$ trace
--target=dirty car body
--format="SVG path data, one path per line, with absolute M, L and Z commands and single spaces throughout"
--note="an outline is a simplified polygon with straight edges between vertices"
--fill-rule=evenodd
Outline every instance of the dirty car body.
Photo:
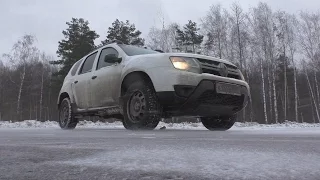
M 176 116 L 192 116 L 211 120 L 204 120 L 209 122 L 235 121 L 234 116 L 245 107 L 250 97 L 249 87 L 239 69 L 233 64 L 228 61 L 212 57 L 195 54 L 179 53 L 161 53 L 147 49 L 137 47 L 118 43 L 111 43 L 93 51 L 74 64 L 64 81 L 58 100 L 60 122 L 60 126 L 70 123 L 76 124 L 79 118 L 86 116 L 117 117 L 122 119 L 127 129 L 153 129 L 161 118 L 166 118 Z M 207 128 L 211 130 L 219 130 L 222 128 Z M 63 103 L 66 98 L 68 102 Z M 213 126 L 222 126 L 217 124 Z

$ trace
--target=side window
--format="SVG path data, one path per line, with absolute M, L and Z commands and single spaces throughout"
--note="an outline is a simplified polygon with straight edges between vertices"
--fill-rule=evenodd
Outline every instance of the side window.
M 97 54 L 97 52 L 93 54 L 92 54 L 86 58 L 84 63 L 83 64 L 79 73 L 79 74 L 83 74 L 89 72 L 93 71 L 92 70 L 93 65 L 95 58 Z
M 113 65 L 113 64 L 105 62 L 104 60 L 105 56 L 109 54 L 114 54 L 117 58 L 119 54 L 114 48 L 106 48 L 102 50 L 100 54 L 100 56 L 98 62 L 97 70 L 107 66 L 109 66 Z
M 74 64 L 72 71 L 71 69 L 71 74 L 73 77 L 76 73 L 82 61 L 83 60 L 78 60 L 80 61 L 77 61 L 75 65 Z

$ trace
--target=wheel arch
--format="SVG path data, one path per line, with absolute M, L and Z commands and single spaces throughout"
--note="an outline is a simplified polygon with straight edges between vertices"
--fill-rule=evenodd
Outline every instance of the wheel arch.
M 151 78 L 145 71 L 137 70 L 138 71 L 133 71 L 129 73 L 128 73 L 123 77 L 120 88 L 121 90 L 121 95 L 120 93 L 121 97 L 126 91 L 126 85 L 128 85 L 128 84 L 136 81 L 142 79 L 144 79 L 151 83 L 151 84 L 154 89 L 154 85 L 153 82 Z
M 58 104 L 58 108 L 59 108 L 61 103 L 63 99 L 68 98 L 70 98 L 69 94 L 66 92 L 64 92 L 59 95 Z

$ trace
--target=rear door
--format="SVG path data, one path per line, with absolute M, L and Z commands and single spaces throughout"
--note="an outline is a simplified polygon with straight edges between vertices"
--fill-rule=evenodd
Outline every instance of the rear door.
M 90 94 L 91 92 L 89 91 L 91 76 L 92 78 L 92 71 L 94 62 L 97 56 L 97 52 L 94 52 L 86 57 L 86 58 L 82 64 L 77 76 L 74 78 L 74 82 L 72 84 L 72 88 L 76 104 L 77 104 L 78 108 L 83 109 L 88 109 L 90 106 Z
M 105 56 L 109 54 L 112 54 L 116 56 L 114 57 L 121 57 L 121 55 L 115 48 L 111 47 L 107 47 L 103 49 L 102 48 L 97 64 L 96 69 L 93 73 L 92 79 L 90 85 L 90 90 L 92 93 L 91 99 L 92 103 L 92 107 L 96 108 L 98 107 L 102 107 L 113 106 L 117 104 L 118 100 L 120 83 L 121 73 L 122 68 L 121 67 L 121 62 L 120 64 L 116 63 L 109 63 L 104 61 Z

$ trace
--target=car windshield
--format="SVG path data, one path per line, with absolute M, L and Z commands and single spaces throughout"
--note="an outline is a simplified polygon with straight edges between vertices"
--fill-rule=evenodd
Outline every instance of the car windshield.
M 121 45 L 120 43 L 119 47 L 121 47 L 124 52 L 129 56 L 141 55 L 146 54 L 154 54 L 159 53 L 159 52 L 149 49 L 147 49 L 135 46 L 129 45 Z

